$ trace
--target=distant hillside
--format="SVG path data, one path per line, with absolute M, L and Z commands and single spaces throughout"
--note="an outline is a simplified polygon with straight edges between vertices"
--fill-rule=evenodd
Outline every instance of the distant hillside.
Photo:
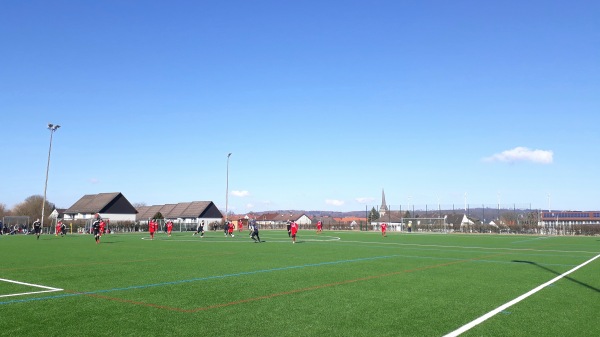
M 412 217 L 438 217 L 440 212 L 443 215 L 468 213 L 469 216 L 482 220 L 490 220 L 498 218 L 504 214 L 513 214 L 517 216 L 524 216 L 532 212 L 537 212 L 537 210 L 521 209 L 509 209 L 503 208 L 499 209 L 495 208 L 470 208 L 465 213 L 464 209 L 429 210 L 430 211 L 415 210 L 415 214 L 409 215 Z M 284 210 L 272 210 L 274 211 L 254 212 L 252 213 L 258 215 L 271 213 L 288 214 L 296 214 L 301 213 L 305 214 L 309 217 L 334 217 L 338 218 L 347 217 L 365 217 L 366 213 L 364 210 L 360 211 L 350 211 L 346 212 L 330 211 L 324 211 Z

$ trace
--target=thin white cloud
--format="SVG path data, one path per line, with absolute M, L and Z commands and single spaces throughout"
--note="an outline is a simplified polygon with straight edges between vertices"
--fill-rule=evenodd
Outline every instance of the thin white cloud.
M 326 204 L 336 206 L 340 206 L 344 205 L 344 201 L 340 200 L 330 199 L 325 200 Z
M 245 197 L 249 196 L 249 192 L 244 190 L 245 191 L 233 191 L 232 190 L 231 195 L 238 197 Z
M 97 184 L 99 183 L 99 179 L 95 178 L 90 178 L 89 181 L 91 184 Z
M 363 204 L 368 204 L 374 202 L 374 198 L 366 197 L 360 197 L 355 199 L 358 203 Z
M 246 209 L 252 209 L 254 208 L 254 204 L 250 203 L 249 203 L 247 204 L 246 205 Z
M 504 151 L 483 159 L 487 162 L 506 162 L 510 163 L 519 162 L 531 162 L 541 164 L 551 164 L 553 161 L 553 151 L 541 150 L 533 150 L 526 147 L 516 147 L 516 148 Z

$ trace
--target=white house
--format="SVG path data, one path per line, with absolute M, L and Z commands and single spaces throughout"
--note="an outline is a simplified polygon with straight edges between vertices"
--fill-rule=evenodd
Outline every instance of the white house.
M 113 193 L 102 193 L 90 195 L 85 195 L 69 208 L 64 211 L 64 220 L 81 220 L 92 219 L 97 213 L 103 218 L 110 219 L 110 221 L 135 221 L 137 211 L 121 192 L 115 192 Z

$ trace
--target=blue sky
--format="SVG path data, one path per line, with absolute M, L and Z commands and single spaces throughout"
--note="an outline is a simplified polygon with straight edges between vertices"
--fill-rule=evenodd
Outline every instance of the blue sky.
M 600 2 L 592 1 L 20 1 L 1 1 L 0 106 L 2 162 L 0 166 L 0 202 L 11 208 L 29 196 L 43 193 L 50 134 L 47 123 L 62 125 L 54 134 L 47 197 L 59 207 L 68 207 L 85 194 L 121 191 L 132 203 L 161 204 L 210 199 L 225 209 L 227 154 L 232 153 L 229 163 L 229 210 L 237 213 L 283 209 L 350 211 L 380 204 L 382 187 L 392 208 L 414 205 L 513 204 L 542 208 L 600 210 L 599 147 L 600 79 Z

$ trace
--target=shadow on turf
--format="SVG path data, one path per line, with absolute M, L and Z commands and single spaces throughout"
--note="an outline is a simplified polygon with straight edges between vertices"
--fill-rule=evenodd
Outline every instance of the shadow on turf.
M 533 265 L 542 269 L 550 272 L 558 276 L 562 275 L 562 274 L 546 267 L 540 265 L 536 263 L 531 261 L 517 260 L 512 260 L 512 262 L 520 263 L 524 263 Z M 564 278 L 587 288 L 593 290 L 600 293 L 600 289 L 594 287 L 590 285 L 577 280 L 572 278 L 568 276 L 565 276 Z

